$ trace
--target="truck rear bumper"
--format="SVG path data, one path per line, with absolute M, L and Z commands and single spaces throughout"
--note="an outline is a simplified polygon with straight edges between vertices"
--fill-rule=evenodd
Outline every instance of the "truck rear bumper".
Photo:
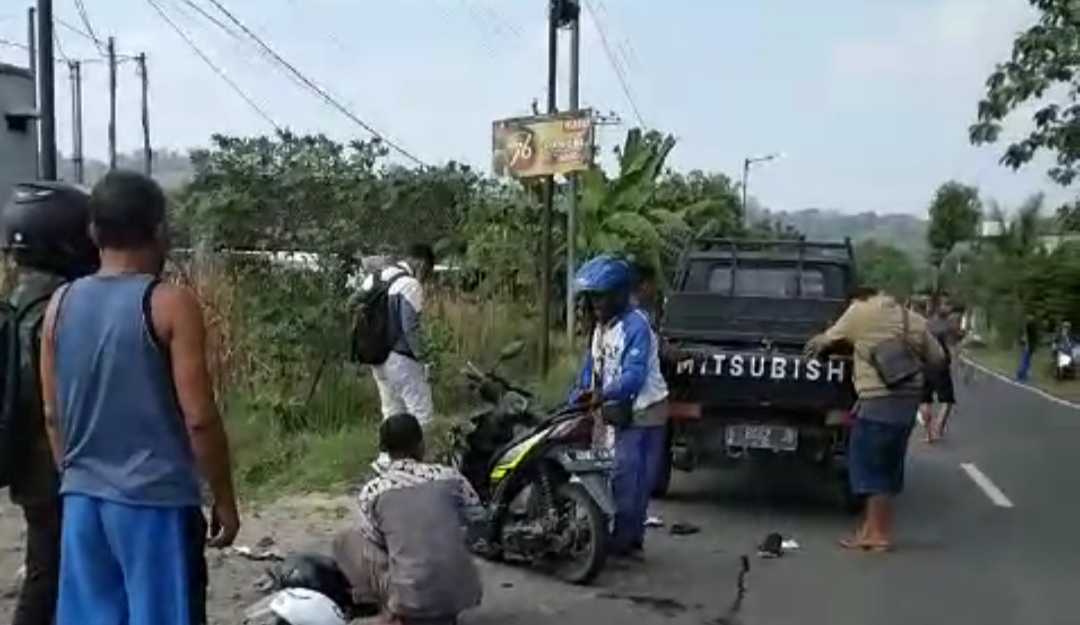
M 845 410 L 825 417 L 818 415 L 805 415 L 801 418 L 791 415 L 765 415 L 733 411 L 720 416 L 702 412 L 702 408 L 691 406 L 673 406 L 672 422 L 673 465 L 681 470 L 692 470 L 700 466 L 722 466 L 745 458 L 796 457 L 814 464 L 827 464 L 842 460 L 846 454 L 849 428 Z

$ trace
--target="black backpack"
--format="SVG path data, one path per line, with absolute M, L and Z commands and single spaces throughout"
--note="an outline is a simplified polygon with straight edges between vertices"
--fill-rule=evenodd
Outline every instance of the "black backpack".
M 362 290 L 357 300 L 353 318 L 351 344 L 351 361 L 361 364 L 380 365 L 386 362 L 392 350 L 392 344 L 389 293 L 391 286 L 398 280 L 408 275 L 404 271 L 387 280 L 383 280 L 379 272 L 374 272 L 371 288 Z
M 47 304 L 54 291 L 50 290 L 33 298 L 18 309 L 8 301 L 0 302 L 0 404 L 0 488 L 10 485 L 15 469 L 16 459 L 33 441 L 27 438 L 34 433 L 26 430 L 31 421 L 29 415 L 23 414 L 32 400 L 41 410 L 39 369 L 40 335 Z

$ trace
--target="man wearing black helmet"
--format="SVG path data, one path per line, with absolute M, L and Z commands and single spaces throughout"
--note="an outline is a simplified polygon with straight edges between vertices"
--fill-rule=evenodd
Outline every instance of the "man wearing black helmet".
M 22 508 L 27 524 L 25 552 L 26 573 L 14 612 L 13 625 L 52 625 L 56 605 L 60 554 L 60 527 L 61 515 L 57 474 L 50 453 L 43 420 L 37 361 L 41 322 L 49 296 L 63 283 L 94 271 L 97 264 L 97 253 L 87 233 L 88 197 L 81 189 L 67 185 L 43 182 L 16 185 L 13 196 L 0 215 L 0 239 L 4 250 L 15 263 L 16 276 L 14 289 L 9 297 L 9 332 L 14 330 L 20 347 L 17 361 L 4 363 L 18 372 L 18 385 L 4 390 L 5 399 L 11 394 L 10 428 L 4 428 L 5 448 L 10 451 L 10 462 L 7 466 L 11 500 Z

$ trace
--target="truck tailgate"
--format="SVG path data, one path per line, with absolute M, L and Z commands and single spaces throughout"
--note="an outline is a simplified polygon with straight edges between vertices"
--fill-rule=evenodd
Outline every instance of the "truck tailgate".
M 842 300 L 797 298 L 735 297 L 713 293 L 673 293 L 667 302 L 663 334 L 674 341 L 733 342 L 760 344 L 763 339 L 777 344 L 802 345 L 811 337 L 824 330 L 841 315 L 847 303 Z
M 805 359 L 799 352 L 774 349 L 733 349 L 708 344 L 676 343 L 681 353 L 676 361 L 667 364 L 666 376 L 672 391 L 672 401 L 698 403 L 704 415 L 729 408 L 768 408 L 785 411 L 811 411 L 817 413 L 850 407 L 854 401 L 852 378 L 853 363 L 848 356 L 833 356 L 826 359 Z

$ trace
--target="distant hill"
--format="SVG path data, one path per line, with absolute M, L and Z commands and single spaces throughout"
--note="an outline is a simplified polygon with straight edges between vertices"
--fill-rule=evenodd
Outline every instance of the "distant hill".
M 926 262 L 928 247 L 926 242 L 927 220 L 906 214 L 879 214 L 872 212 L 856 214 L 845 214 L 837 211 L 812 208 L 793 212 L 768 212 L 768 218 L 773 221 L 777 220 L 798 230 L 810 240 L 841 241 L 850 237 L 855 243 L 869 239 L 892 245 L 908 253 L 917 265 Z

